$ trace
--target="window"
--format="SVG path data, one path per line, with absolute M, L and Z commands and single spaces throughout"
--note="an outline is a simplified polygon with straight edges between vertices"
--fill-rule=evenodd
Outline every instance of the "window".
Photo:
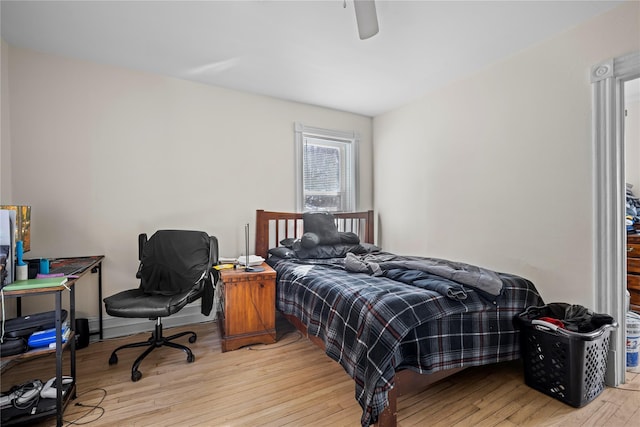
M 344 132 L 308 127 L 296 122 L 295 127 L 296 167 L 296 192 L 297 208 L 300 212 L 319 210 L 335 212 L 356 210 L 356 182 L 357 148 L 358 136 L 356 132 Z

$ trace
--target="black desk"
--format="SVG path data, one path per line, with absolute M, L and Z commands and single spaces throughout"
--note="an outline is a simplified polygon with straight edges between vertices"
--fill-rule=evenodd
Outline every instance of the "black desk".
M 54 274 L 63 273 L 67 275 L 74 273 L 67 278 L 69 278 L 68 285 L 74 284 L 78 280 L 89 272 L 94 273 L 98 273 L 98 301 L 99 323 L 99 331 L 91 333 L 91 335 L 99 334 L 100 341 L 103 339 L 103 324 L 102 301 L 102 268 L 103 254 L 96 256 L 92 256 L 57 258 L 50 260 L 50 274 Z M 21 298 L 17 296 L 17 301 L 16 308 L 18 317 L 21 317 Z

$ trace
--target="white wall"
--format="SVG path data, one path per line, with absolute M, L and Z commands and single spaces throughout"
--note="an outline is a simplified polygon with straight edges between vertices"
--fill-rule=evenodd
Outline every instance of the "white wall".
M 372 119 L 367 117 L 184 81 L 166 77 L 43 54 L 9 46 L 8 51 L 11 127 L 10 133 L 12 198 L 1 203 L 23 203 L 32 205 L 32 250 L 27 257 L 47 257 L 104 254 L 104 296 L 138 285 L 134 278 L 137 267 L 137 235 L 142 232 L 152 233 L 159 228 L 182 228 L 203 230 L 218 237 L 222 256 L 238 256 L 244 246 L 244 224 L 250 222 L 254 231 L 255 209 L 294 210 L 294 122 L 337 130 L 355 130 L 361 134 L 359 209 L 372 208 Z M 95 286 L 78 286 L 78 316 L 96 317 L 98 308 Z M 40 309 L 48 304 L 30 297 L 24 301 L 25 311 Z M 3 157 L 6 144 L 3 125 Z M 7 93 L 2 91 L 3 107 Z
M 484 70 L 427 95 L 408 105 L 374 119 L 374 201 L 379 216 L 380 244 L 387 250 L 446 258 L 477 264 L 526 277 L 534 282 L 547 302 L 562 301 L 593 306 L 594 284 L 592 271 L 593 221 L 591 110 L 590 67 L 603 60 L 640 49 L 640 3 L 631 1 L 591 21 L 488 67 Z
M 8 47 L 4 40 L 0 39 L 0 107 L 0 201 L 11 199 L 11 172 L 10 137 L 9 93 L 8 64 Z

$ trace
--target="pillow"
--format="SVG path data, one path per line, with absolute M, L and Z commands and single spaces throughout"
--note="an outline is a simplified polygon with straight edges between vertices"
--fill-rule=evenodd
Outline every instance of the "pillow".
M 280 241 L 280 245 L 281 245 L 288 248 L 292 248 L 295 241 L 295 239 L 293 238 L 287 238 Z
M 334 245 L 319 245 L 311 249 L 299 248 L 295 250 L 298 259 L 317 259 L 340 258 L 345 257 L 347 253 L 362 254 L 367 253 L 366 249 L 359 244 L 355 245 L 343 244 L 338 244 Z
M 310 249 L 315 247 L 319 245 L 320 243 L 319 236 L 315 233 L 309 232 L 305 232 L 302 236 L 300 240 L 301 246 L 306 249 Z
M 382 250 L 381 248 L 373 244 L 367 243 L 361 243 L 360 246 L 362 246 L 366 253 L 379 252 Z
M 277 248 L 272 248 L 268 251 L 270 255 L 284 259 L 297 258 L 297 256 L 295 252 L 289 248 L 285 247 L 275 247 Z
M 332 245 L 340 243 L 340 236 L 334 220 L 334 216 L 328 212 L 308 212 L 303 214 L 303 224 L 305 233 L 315 233 L 318 237 L 320 245 Z
M 352 232 L 339 232 L 340 241 L 341 243 L 350 244 L 356 244 L 360 243 L 360 239 L 359 239 L 358 235 Z

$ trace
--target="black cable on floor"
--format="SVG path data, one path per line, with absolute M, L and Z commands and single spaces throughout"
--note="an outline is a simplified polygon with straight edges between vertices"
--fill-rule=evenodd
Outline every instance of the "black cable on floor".
M 104 408 L 100 406 L 106 397 L 107 395 L 107 390 L 100 388 L 96 388 L 77 395 L 78 400 L 82 396 L 94 391 L 101 391 L 103 394 L 98 403 L 94 405 L 87 405 L 79 402 L 75 403 L 75 406 L 86 408 L 89 408 L 87 412 L 78 418 L 74 420 L 70 421 L 66 420 L 67 425 L 85 425 L 95 421 L 99 419 L 103 416 L 105 412 Z M 99 415 L 94 419 L 87 421 L 79 422 L 84 418 L 88 416 L 97 410 L 100 411 Z

